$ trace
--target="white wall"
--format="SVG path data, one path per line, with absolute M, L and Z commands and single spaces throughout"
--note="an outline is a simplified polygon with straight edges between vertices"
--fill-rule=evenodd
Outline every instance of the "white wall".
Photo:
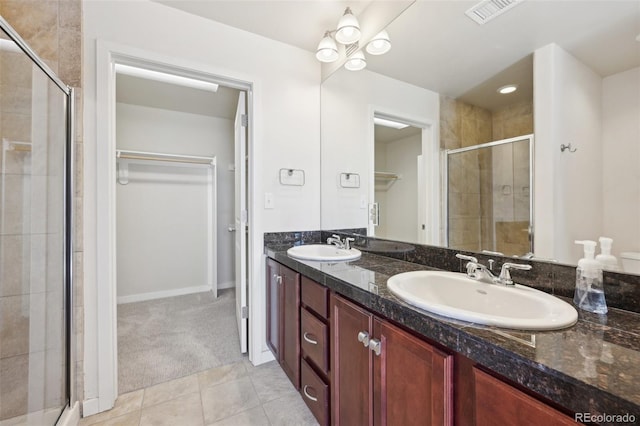
M 376 236 L 383 238 L 412 242 L 418 242 L 418 157 L 422 152 L 422 144 L 421 133 L 412 136 L 384 143 L 376 143 L 375 159 L 376 171 L 395 173 L 402 176 L 385 190 L 375 190 L 376 199 L 380 204 L 380 226 L 376 228 Z M 383 157 L 379 163 L 378 156 Z
M 573 243 L 577 239 L 598 239 L 602 226 L 602 203 L 601 88 L 601 77 L 554 43 L 536 50 L 534 58 L 535 186 L 534 225 L 534 250 L 537 256 L 557 259 L 558 261 L 575 264 L 581 256 L 581 249 Z M 577 151 L 560 153 L 560 145 L 570 143 Z
M 129 296 L 127 300 L 134 300 L 133 296 L 164 291 L 178 292 L 209 285 L 207 278 L 207 197 L 206 170 L 169 167 L 131 165 L 129 185 L 116 185 L 117 201 L 117 263 L 118 299 Z M 234 239 L 227 229 L 233 223 L 234 175 L 228 166 L 234 162 L 233 120 L 123 103 L 116 103 L 116 146 L 120 149 L 216 157 L 217 165 L 217 275 L 218 289 L 234 285 Z M 167 229 L 167 224 L 179 222 L 181 226 Z M 135 214 L 137 210 L 152 212 L 143 216 Z M 159 261 L 164 254 L 168 261 Z M 158 269 L 157 265 L 168 265 Z
M 84 208 L 85 357 L 85 399 L 92 400 L 111 385 L 98 382 L 98 371 L 108 369 L 99 363 L 99 353 L 110 348 L 100 347 L 111 338 L 97 335 L 99 325 L 97 291 L 98 261 L 105 259 L 98 253 L 97 202 L 104 196 L 105 187 L 99 187 L 96 170 L 112 160 L 98 156 L 97 131 L 105 117 L 96 117 L 97 87 L 105 85 L 105 80 L 97 81 L 97 77 L 106 75 L 106 69 L 97 70 L 97 40 L 129 47 L 165 62 L 254 84 L 254 109 L 250 124 L 254 139 L 250 154 L 250 187 L 249 240 L 252 245 L 249 288 L 250 320 L 250 348 L 252 361 L 259 363 L 272 358 L 265 344 L 264 327 L 264 285 L 263 232 L 320 228 L 320 179 L 319 98 L 320 68 L 312 53 L 259 36 L 148 1 L 89 1 L 83 3 L 83 88 L 84 126 L 83 130 L 85 199 Z M 303 187 L 283 187 L 278 184 L 279 168 L 305 169 L 306 183 Z M 263 210 L 265 192 L 274 193 L 275 209 Z M 90 406 L 105 409 L 113 402 L 99 400 Z
M 614 237 L 613 254 L 617 256 L 624 251 L 640 251 L 640 68 L 636 68 L 603 79 L 603 140 L 603 236 Z
M 327 229 L 368 227 L 367 209 L 361 204 L 370 202 L 374 192 L 368 180 L 373 167 L 374 142 L 373 113 L 379 112 L 419 122 L 433 123 L 433 131 L 436 145 L 438 143 L 439 97 L 437 93 L 369 71 L 350 72 L 345 70 L 340 70 L 323 82 L 321 98 L 322 144 L 322 228 Z M 360 173 L 361 188 L 341 188 L 339 184 L 339 173 Z

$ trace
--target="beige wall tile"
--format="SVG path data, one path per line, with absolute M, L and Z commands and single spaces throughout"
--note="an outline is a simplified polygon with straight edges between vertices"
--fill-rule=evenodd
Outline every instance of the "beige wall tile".
M 0 383 L 3 383 L 0 387 L 0 400 L 3 402 L 0 405 L 0 420 L 2 420 L 22 415 L 26 413 L 27 408 L 29 368 L 29 355 L 20 355 L 12 357 L 0 359 Z
M 58 1 L 10 0 L 2 0 L 0 13 L 27 42 L 33 50 L 50 65 L 55 72 L 57 69 L 51 66 L 50 60 L 57 61 L 58 57 L 57 53 L 58 49 Z
M 5 358 L 25 354 L 29 352 L 29 326 L 30 300 L 29 296 L 21 296 L 0 297 L 0 340 L 2 343 L 0 346 L 0 358 Z

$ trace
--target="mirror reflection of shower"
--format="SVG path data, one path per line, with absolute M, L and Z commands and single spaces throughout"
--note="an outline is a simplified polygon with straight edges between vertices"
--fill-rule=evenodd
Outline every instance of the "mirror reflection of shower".
M 523 256 L 533 252 L 532 241 L 532 182 L 533 134 L 516 137 L 446 151 L 446 172 L 445 181 L 447 201 L 446 234 L 449 247 L 460 250 L 497 252 L 509 256 Z
M 375 219 L 374 236 L 381 238 L 411 242 L 420 242 L 422 229 L 419 211 L 425 199 L 419 195 L 424 193 L 424 179 L 420 179 L 422 159 L 422 128 L 417 127 L 393 120 L 389 120 L 376 115 L 374 122 L 374 138 L 375 142 L 374 157 L 374 177 L 375 189 L 374 193 Z

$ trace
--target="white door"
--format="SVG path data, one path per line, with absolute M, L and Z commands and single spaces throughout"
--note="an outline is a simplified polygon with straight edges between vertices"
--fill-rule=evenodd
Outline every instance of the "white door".
M 246 180 L 247 163 L 246 159 L 247 121 L 245 91 L 240 91 L 234 125 L 235 143 L 235 239 L 235 274 L 236 296 L 236 314 L 240 340 L 241 353 L 246 353 L 248 344 L 247 321 L 248 312 L 247 303 L 247 225 Z

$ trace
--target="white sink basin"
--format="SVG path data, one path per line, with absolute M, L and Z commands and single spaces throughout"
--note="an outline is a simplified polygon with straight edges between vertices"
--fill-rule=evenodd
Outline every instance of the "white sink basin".
M 311 244 L 307 245 L 296 246 L 287 250 L 287 254 L 291 257 L 301 260 L 324 261 L 331 262 L 355 260 L 361 258 L 361 252 L 358 250 L 353 248 L 348 250 L 339 248 L 333 245 L 321 244 Z
M 522 285 L 508 286 L 483 283 L 468 278 L 465 274 L 441 271 L 413 271 L 392 276 L 387 282 L 389 290 L 408 303 L 431 312 L 448 317 L 481 324 L 514 329 L 531 330 L 554 330 L 564 328 L 575 324 L 577 320 L 577 311 L 569 304 L 549 294 Z

